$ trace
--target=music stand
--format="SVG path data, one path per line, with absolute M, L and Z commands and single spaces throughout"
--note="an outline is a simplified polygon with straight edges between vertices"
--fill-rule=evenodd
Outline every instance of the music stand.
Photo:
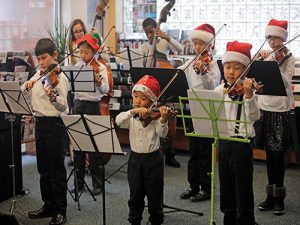
M 126 155 L 122 150 L 112 123 L 110 116 L 86 115 L 61 115 L 62 119 L 65 125 L 69 136 L 71 140 L 74 147 L 74 151 L 102 153 L 120 155 Z M 103 159 L 103 154 L 101 154 L 102 174 L 102 187 L 103 191 L 102 195 L 103 203 L 103 224 L 106 225 L 105 202 L 105 167 Z M 78 201 L 78 207 L 80 207 L 79 200 Z
M 283 96 L 287 96 L 287 94 L 279 67 L 278 63 L 274 61 L 254 61 L 251 65 L 247 77 L 255 78 L 255 82 L 263 84 L 262 90 L 261 92 L 257 92 L 258 95 L 264 95 Z M 221 77 L 225 80 L 224 75 L 222 62 L 221 60 L 217 60 L 218 65 L 221 73 Z
M 33 115 L 32 111 L 22 92 L 19 82 L 8 81 L 6 82 L 0 82 L 0 111 L 3 112 L 9 113 L 11 116 L 10 120 L 11 132 L 11 163 L 10 167 L 12 170 L 13 195 L 13 197 L 11 205 L 9 212 L 12 214 L 14 214 L 16 210 L 16 206 L 18 203 L 16 199 L 15 180 L 15 171 L 14 148 L 13 124 L 15 117 L 15 115 L 19 114 L 26 115 Z
M 133 67 L 129 70 L 132 77 L 133 83 L 135 83 L 141 78 L 145 75 L 151 75 L 155 77 L 159 82 L 161 90 L 163 89 L 173 76 L 177 73 L 179 73 L 177 77 L 165 92 L 163 97 L 164 101 L 173 102 L 179 102 L 178 98 L 180 95 L 187 96 L 186 90 L 188 89 L 188 85 L 184 71 L 177 69 L 173 69 L 151 68 L 137 68 Z M 163 213 L 178 212 L 185 212 L 198 215 L 203 217 L 203 213 L 184 209 L 176 207 L 171 206 L 164 203 L 163 200 L 163 208 L 171 209 L 172 210 Z M 163 162 L 164 164 L 164 150 L 162 147 L 162 151 Z
M 224 103 L 237 104 L 242 104 L 242 114 L 244 118 L 246 118 L 246 114 L 243 101 L 224 101 L 223 94 L 217 92 L 212 90 L 204 90 L 200 91 L 188 90 L 188 97 L 179 97 L 180 104 L 181 108 L 181 114 L 177 117 L 181 117 L 183 122 L 184 132 L 186 136 L 195 137 L 214 138 L 214 143 L 212 143 L 212 157 L 211 180 L 211 197 L 210 220 L 210 225 L 215 225 L 214 216 L 214 200 L 215 160 L 215 148 L 218 143 L 219 139 L 233 141 L 248 143 L 251 141 L 248 138 L 248 128 L 247 124 L 251 121 L 247 121 L 227 119 L 225 111 L 225 107 Z M 229 136 L 227 124 L 229 122 L 244 124 L 246 130 L 240 131 L 246 138 L 234 138 Z M 187 132 L 187 128 L 186 124 L 185 119 L 192 119 L 193 123 L 194 131 Z M 184 103 L 189 102 L 190 109 L 191 115 L 184 115 Z

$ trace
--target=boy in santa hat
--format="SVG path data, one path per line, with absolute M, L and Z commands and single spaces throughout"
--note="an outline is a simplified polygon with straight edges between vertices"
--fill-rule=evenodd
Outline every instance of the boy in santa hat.
M 189 89 L 200 90 L 212 90 L 220 83 L 220 75 L 216 60 L 213 59 L 214 44 L 215 30 L 210 24 L 202 24 L 190 32 L 189 39 L 191 40 L 195 53 L 198 54 L 204 50 L 204 53 L 210 55 L 211 59 L 208 63 L 204 63 L 202 60 L 198 60 L 190 65 L 185 71 L 189 87 Z M 180 196 L 181 199 L 189 199 L 194 202 L 210 199 L 211 195 L 211 180 L 210 176 L 211 170 L 211 146 L 214 140 L 210 138 L 201 138 L 189 137 L 190 153 L 190 158 L 188 162 L 188 173 L 187 175 L 189 186 Z M 178 68 L 183 70 L 190 62 L 190 60 L 183 65 Z M 192 131 L 194 130 L 191 120 L 188 128 Z
M 295 59 L 286 47 L 283 47 L 283 43 L 287 40 L 288 32 L 287 33 L 288 22 L 271 19 L 265 29 L 265 36 L 268 40 L 268 43 L 272 50 L 261 50 L 259 56 L 260 57 L 267 61 L 277 61 L 278 63 L 282 78 L 288 96 L 281 96 L 259 95 L 258 100 L 259 107 L 261 110 L 261 118 L 255 125 L 256 133 L 255 144 L 260 148 L 266 150 L 266 155 L 268 182 L 266 189 L 267 197 L 265 201 L 259 204 L 258 208 L 262 211 L 266 211 L 273 210 L 274 215 L 282 215 L 284 212 L 284 199 L 286 195 L 286 189 L 284 186 L 284 176 L 285 170 L 284 159 L 284 155 L 291 147 L 289 120 L 289 114 L 292 104 L 293 95 L 291 88 L 291 81 L 294 74 L 295 66 Z M 275 54 L 269 54 L 272 52 L 278 50 Z
M 219 140 L 218 152 L 220 191 L 220 206 L 221 210 L 224 214 L 224 225 L 255 225 L 254 214 L 253 179 L 252 144 L 233 141 Z M 226 116 L 228 120 L 235 120 L 248 121 L 247 126 L 243 123 L 238 124 L 235 122 L 228 123 L 228 132 L 231 137 L 246 138 L 244 137 L 253 138 L 255 134 L 253 126 L 254 121 L 258 120 L 260 116 L 260 112 L 257 103 L 256 98 L 253 94 L 253 79 L 248 79 L 243 82 L 244 94 L 236 97 L 238 101 L 243 101 L 245 104 L 234 104 L 229 102 L 225 102 L 225 106 Z M 242 74 L 246 67 L 250 62 L 251 56 L 250 54 L 251 44 L 236 41 L 227 43 L 227 49 L 222 59 L 222 63 L 224 68 L 224 75 L 226 82 L 217 87 L 215 90 L 223 94 L 225 101 L 232 101 L 228 94 L 224 94 L 228 85 L 233 84 L 238 77 Z M 240 113 L 244 111 L 245 109 L 245 113 Z
M 116 118 L 116 125 L 129 129 L 129 136 L 131 151 L 128 163 L 128 177 L 130 192 L 130 198 L 128 202 L 130 212 L 129 213 L 129 222 L 134 225 L 140 225 L 142 220 L 142 216 L 144 208 L 144 199 L 147 195 L 148 203 L 148 210 L 150 215 L 149 220 L 152 225 L 159 225 L 163 223 L 163 168 L 162 157 L 159 151 L 160 145 L 160 138 L 166 138 L 168 131 L 168 114 L 170 110 L 168 107 L 163 106 L 159 108 L 161 116 L 159 119 L 151 121 L 145 128 L 140 120 L 140 119 L 149 113 L 148 109 L 154 101 L 155 102 L 160 93 L 160 86 L 158 81 L 153 76 L 145 75 L 134 85 L 132 92 L 134 108 L 126 112 L 120 113 Z

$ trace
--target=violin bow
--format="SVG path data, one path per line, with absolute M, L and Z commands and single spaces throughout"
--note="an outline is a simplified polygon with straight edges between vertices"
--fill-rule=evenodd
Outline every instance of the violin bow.
M 221 28 L 217 31 L 214 37 L 212 37 L 203 50 L 199 53 L 187 64 L 183 70 L 184 71 L 202 54 L 214 40 L 219 33 L 225 28 L 226 24 L 223 24 Z M 149 110 L 150 110 L 154 107 L 157 102 L 165 92 L 171 84 L 177 77 L 179 73 L 180 70 L 178 68 L 176 72 L 163 89 L 160 94 L 154 102 L 152 103 L 148 109 Z

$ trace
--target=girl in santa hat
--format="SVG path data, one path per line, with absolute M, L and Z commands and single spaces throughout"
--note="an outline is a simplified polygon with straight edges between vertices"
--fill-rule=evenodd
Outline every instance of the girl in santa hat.
M 79 48 L 81 61 L 76 64 L 76 66 L 88 66 L 93 58 L 93 67 L 95 76 L 96 86 L 96 92 L 75 92 L 74 114 L 100 115 L 100 101 L 103 96 L 109 91 L 109 87 L 107 71 L 106 66 L 102 64 L 97 62 L 98 56 L 94 56 L 100 48 L 101 43 L 100 41 L 100 37 L 98 33 L 95 33 L 82 36 L 76 43 Z M 89 166 L 91 174 L 92 179 L 92 183 L 93 189 L 91 190 L 94 195 L 99 195 L 102 191 L 102 176 L 101 157 L 100 153 L 89 153 Z M 80 193 L 84 187 L 85 167 L 85 152 L 77 152 L 74 156 L 74 166 L 77 170 L 76 177 L 77 175 L 77 186 Z M 71 191 L 72 194 L 76 192 L 75 186 Z
M 268 181 L 266 188 L 267 197 L 265 201 L 259 204 L 259 210 L 264 211 L 273 210 L 275 215 L 282 215 L 284 212 L 284 199 L 286 195 L 286 189 L 284 186 L 284 175 L 285 171 L 284 160 L 284 155 L 291 147 L 289 120 L 289 113 L 291 108 L 293 96 L 291 89 L 291 81 L 295 68 L 295 59 L 283 44 L 287 39 L 288 34 L 287 30 L 288 22 L 271 19 L 268 24 L 265 30 L 265 36 L 268 40 L 268 43 L 272 50 L 264 50 L 260 51 L 259 57 L 265 60 L 274 61 L 278 62 L 283 81 L 288 96 L 281 96 L 259 95 L 258 98 L 259 107 L 261 110 L 261 119 L 255 124 L 256 132 L 255 144 L 260 148 L 266 150 L 266 157 Z M 269 54 L 277 50 L 279 50 L 274 54 Z
M 190 65 L 185 71 L 188 84 L 190 89 L 199 90 L 206 90 L 204 89 L 212 90 L 219 84 L 220 80 L 219 70 L 216 61 L 212 57 L 212 51 L 214 51 L 214 45 L 215 29 L 209 24 L 202 24 L 190 32 L 189 39 L 191 40 L 195 53 L 198 54 L 204 50 L 205 54 L 209 54 L 211 58 L 206 65 L 202 60 L 198 60 L 193 64 Z M 211 181 L 210 175 L 211 171 L 211 146 L 213 142 L 213 139 L 207 138 L 203 138 L 189 137 L 190 153 L 190 158 L 188 162 L 188 171 L 187 178 L 190 186 L 180 195 L 180 199 L 189 199 L 193 202 L 196 202 L 210 199 L 211 195 L 210 191 Z M 190 62 L 190 60 L 183 65 L 178 68 L 183 70 Z M 191 120 L 188 128 L 192 131 L 194 130 Z M 211 44 L 207 44 L 211 42 Z
M 153 76 L 145 75 L 134 86 L 132 92 L 134 108 L 126 112 L 120 113 L 116 118 L 116 123 L 123 128 L 129 129 L 129 136 L 131 151 L 128 163 L 128 177 L 130 192 L 130 198 L 128 202 L 130 212 L 129 213 L 129 222 L 134 225 L 140 225 L 142 220 L 142 216 L 144 208 L 144 199 L 147 195 L 148 203 L 148 210 L 150 215 L 149 220 L 152 225 L 159 225 L 163 223 L 163 168 L 162 157 L 159 151 L 160 145 L 160 138 L 166 138 L 168 131 L 168 114 L 170 109 L 164 106 L 160 107 L 159 109 L 161 116 L 159 119 L 151 121 L 145 128 L 139 118 L 148 114 L 148 109 L 151 105 L 156 100 L 160 93 L 160 86 L 158 81 Z
M 221 210 L 224 214 L 224 225 L 255 225 L 254 212 L 253 179 L 252 144 L 233 141 L 219 140 L 218 152 L 220 189 L 220 206 Z M 253 95 L 253 83 L 252 78 L 244 81 L 243 86 L 244 90 L 244 94 L 229 97 L 228 93 L 224 97 L 225 101 L 231 101 L 231 97 L 237 97 L 233 100 L 243 101 L 245 104 L 237 104 L 225 102 L 225 106 L 226 116 L 228 120 L 235 120 L 248 121 L 247 127 L 245 123 L 228 122 L 228 132 L 231 137 L 243 138 L 247 137 L 251 139 L 255 136 L 253 125 L 254 121 L 258 120 L 260 116 L 260 111 L 257 104 L 256 96 Z M 217 87 L 215 90 L 223 95 L 227 86 L 233 84 L 238 77 L 242 74 L 247 66 L 250 62 L 251 56 L 250 51 L 252 47 L 251 44 L 236 41 L 227 43 L 227 49 L 222 59 L 222 63 L 224 68 L 224 75 L 226 82 Z M 245 109 L 245 113 L 240 113 L 244 111 Z

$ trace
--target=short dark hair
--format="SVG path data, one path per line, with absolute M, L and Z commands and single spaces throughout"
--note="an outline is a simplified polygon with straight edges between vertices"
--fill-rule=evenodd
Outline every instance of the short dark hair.
M 144 29 L 146 27 L 149 26 L 157 27 L 157 22 L 152 18 L 146 18 L 143 22 L 142 25 Z
M 53 56 L 55 50 L 56 52 L 57 50 L 55 43 L 50 39 L 48 38 L 41 38 L 37 43 L 35 47 L 35 55 L 38 56 L 42 55 L 43 54 L 48 53 L 49 55 Z

